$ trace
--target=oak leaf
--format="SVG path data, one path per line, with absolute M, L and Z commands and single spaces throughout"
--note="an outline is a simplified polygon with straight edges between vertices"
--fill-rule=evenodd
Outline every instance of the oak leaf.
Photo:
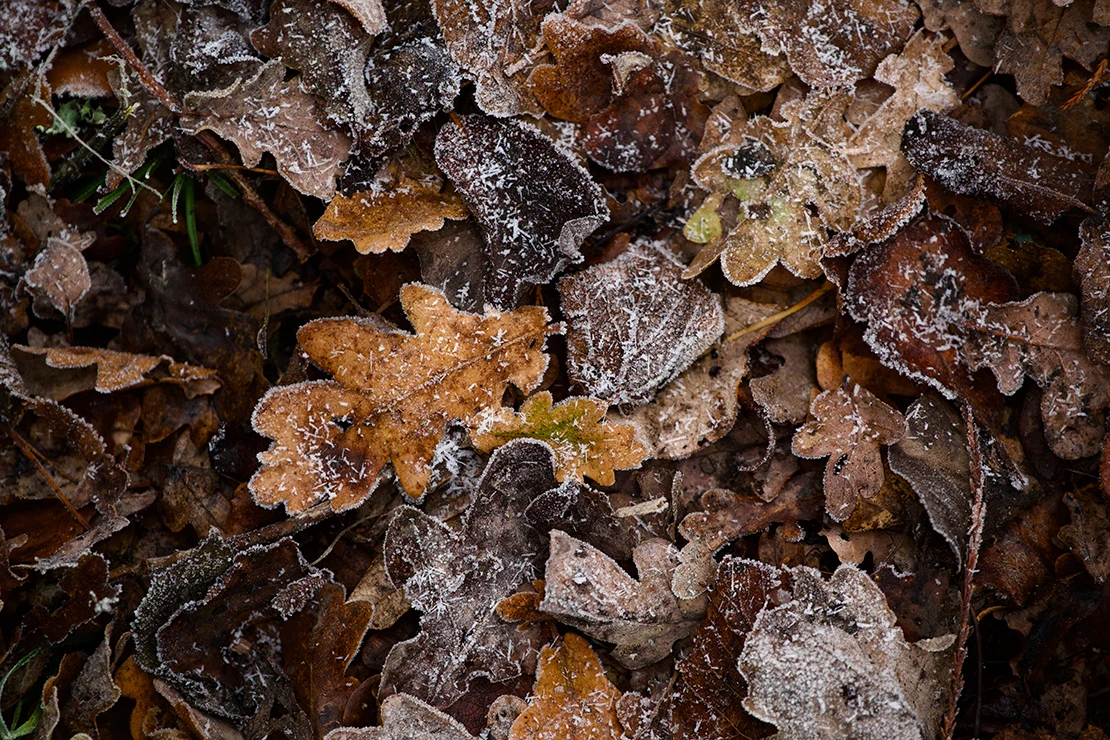
M 325 736 L 325 740 L 475 740 L 474 736 L 454 719 L 417 698 L 404 694 L 395 694 L 383 699 L 380 709 L 381 727 L 340 727 L 332 730 Z
M 641 668 L 669 656 L 673 642 L 693 633 L 704 614 L 704 599 L 681 600 L 672 592 L 673 573 L 680 563 L 677 549 L 667 540 L 653 539 L 640 543 L 632 553 L 640 579 L 634 579 L 613 560 L 596 548 L 558 530 L 552 530 L 550 542 L 550 555 L 546 565 L 544 598 L 540 604 L 541 610 L 597 639 L 614 643 L 613 657 L 629 668 Z
M 509 382 L 526 393 L 537 387 L 549 362 L 542 346 L 549 331 L 547 310 L 530 306 L 506 313 L 490 310 L 482 316 L 455 311 L 439 291 L 414 283 L 401 290 L 401 303 L 416 332 L 409 334 L 365 320 L 345 318 L 317 320 L 302 327 L 297 337 L 307 356 L 335 377 L 330 381 L 308 381 L 270 390 L 260 401 L 252 417 L 255 429 L 275 442 L 260 458 L 264 465 L 249 483 L 257 502 L 271 507 L 283 502 L 289 512 L 300 512 L 322 499 L 327 499 L 338 512 L 359 505 L 375 488 L 383 467 L 391 461 L 403 488 L 412 499 L 421 496 L 428 482 L 436 448 L 451 421 L 467 421 L 484 408 L 498 405 Z
M 540 645 L 541 630 L 523 630 L 498 618 L 496 606 L 533 578 L 542 538 L 522 514 L 532 497 L 555 486 L 551 450 L 543 443 L 520 439 L 496 450 L 489 462 L 460 529 L 454 529 L 415 508 L 404 506 L 394 515 L 386 535 L 384 551 L 388 576 L 422 614 L 420 634 L 397 644 L 389 651 L 382 673 L 380 696 L 406 692 L 445 711 L 464 698 L 472 681 L 480 676 L 493 683 L 508 682 L 532 671 Z
M 455 118 L 455 122 L 443 126 L 436 138 L 435 153 L 437 164 L 451 179 L 483 228 L 489 262 L 484 285 L 486 300 L 500 308 L 512 308 L 526 283 L 545 284 L 570 263 L 582 260 L 578 248 L 585 238 L 608 218 L 608 210 L 599 187 L 585 170 L 534 127 L 515 121 L 502 121 L 486 116 L 470 115 Z
M 470 435 L 472 442 L 480 452 L 487 453 L 513 439 L 528 438 L 541 440 L 549 444 L 554 452 L 556 464 L 555 477 L 561 483 L 570 479 L 582 482 L 585 475 L 602 485 L 612 485 L 615 481 L 615 471 L 637 468 L 647 456 L 647 450 L 636 438 L 636 429 L 633 425 L 603 421 L 608 407 L 606 403 L 586 397 L 568 398 L 553 406 L 551 393 L 545 391 L 527 398 L 516 413 L 510 408 L 488 410 L 471 420 Z
M 631 248 L 611 262 L 601 264 L 560 280 L 558 287 L 567 322 L 568 376 L 590 395 L 618 405 L 640 405 L 650 400 L 656 391 L 684 370 L 719 337 L 724 327 L 720 300 L 697 280 L 682 280 L 683 266 L 658 243 Z
M 899 441 L 906 434 L 906 422 L 901 413 L 885 404 L 864 388 L 854 384 L 845 386 L 819 394 L 811 403 L 811 412 L 815 418 L 797 430 L 792 441 L 792 451 L 800 457 L 811 458 L 830 457 L 825 470 L 824 483 L 827 510 L 836 521 L 844 521 L 855 507 L 858 497 L 871 498 L 879 492 L 885 477 L 879 445 L 889 445 Z
M 272 61 L 261 67 L 254 77 L 237 82 L 222 90 L 185 95 L 185 104 L 192 114 L 180 118 L 181 128 L 191 134 L 207 129 L 235 142 L 247 167 L 257 166 L 266 151 L 274 155 L 280 172 L 298 191 L 327 200 L 334 194 L 340 165 L 347 157 L 350 143 L 346 135 L 329 125 L 317 101 L 298 87 L 298 83 L 284 80 L 284 67 L 280 62 Z
M 607 678 L 597 657 L 585 639 L 573 633 L 567 633 L 559 644 L 542 648 L 532 700 L 511 726 L 509 740 L 621 740 L 623 734 L 617 714 L 617 703 L 622 694 Z
M 443 227 L 445 219 L 461 220 L 469 216 L 466 207 L 454 194 L 402 176 L 392 187 L 335 196 L 313 228 L 313 234 L 319 239 L 334 241 L 349 239 L 353 242 L 357 251 L 363 254 L 378 254 L 388 251 L 401 251 L 407 246 L 412 235 L 421 231 L 435 231 Z

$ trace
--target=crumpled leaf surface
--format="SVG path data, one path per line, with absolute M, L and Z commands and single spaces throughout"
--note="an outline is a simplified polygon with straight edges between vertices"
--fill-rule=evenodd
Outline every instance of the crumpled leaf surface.
M 89 347 L 59 347 L 51 348 L 14 345 L 12 355 L 30 392 L 59 401 L 77 392 L 93 389 L 100 393 L 109 393 L 159 382 L 166 382 L 181 385 L 188 395 L 209 394 L 220 388 L 220 383 L 213 370 L 178 362 L 167 356 L 156 357 Z
M 415 740 L 474 740 L 474 736 L 455 720 L 418 699 L 405 694 L 393 694 L 382 701 L 380 711 L 382 726 L 358 728 L 343 727 L 332 730 L 325 736 L 325 740 Z
M 527 283 L 546 283 L 570 263 L 582 260 L 577 248 L 590 233 L 604 222 L 609 215 L 600 190 L 589 174 L 536 129 L 528 124 L 474 115 L 456 118 L 454 123 L 443 127 L 436 138 L 436 163 L 456 185 L 462 197 L 483 228 L 489 264 L 484 285 L 486 300 L 501 309 L 515 306 L 518 295 Z M 527 171 L 520 170 L 519 162 L 529 162 Z
M 414 499 L 422 495 L 430 477 L 430 467 L 437 446 L 451 421 L 469 419 L 483 408 L 498 404 L 509 382 L 526 392 L 538 385 L 549 360 L 543 352 L 548 316 L 543 308 L 529 307 L 506 313 L 491 311 L 481 316 L 454 311 L 440 292 L 414 283 L 402 289 L 401 302 L 417 333 L 409 334 L 365 320 L 341 319 L 318 320 L 303 327 L 297 335 L 303 349 L 316 363 L 333 374 L 333 381 L 309 381 L 274 389 L 263 398 L 253 416 L 254 429 L 276 441 L 260 458 L 264 466 L 250 482 L 257 501 L 271 507 L 283 502 L 291 513 L 303 511 L 318 501 L 327 500 L 336 512 L 359 505 L 374 489 L 384 465 L 392 462 L 404 490 Z
M 1081 289 L 1081 315 L 1085 350 L 1096 360 L 1105 365 L 1110 363 L 1110 224 L 1104 219 L 1092 217 L 1084 221 L 1080 231 L 1082 245 L 1076 258 L 1075 269 Z
M 562 279 L 558 284 L 564 312 L 567 318 L 568 372 L 572 380 L 590 395 L 614 404 L 633 406 L 650 401 L 656 390 L 683 371 L 719 337 L 724 327 L 720 301 L 697 280 L 682 280 L 682 266 L 660 245 L 648 245 L 628 250 L 617 259 Z
M 558 530 L 551 531 L 550 552 L 545 571 L 545 592 L 539 609 L 599 640 L 615 643 L 613 657 L 629 668 L 645 667 L 668 655 L 673 642 L 692 633 L 705 615 L 705 599 L 681 600 L 671 591 L 674 569 L 679 565 L 678 550 L 667 541 L 658 539 L 648 540 L 638 545 L 632 554 L 639 578 L 633 578 L 614 561 L 596 548 Z
M 471 421 L 470 439 L 480 452 L 486 453 L 514 439 L 527 438 L 541 440 L 550 445 L 555 455 L 555 477 L 561 483 L 567 480 L 583 481 L 585 475 L 603 485 L 612 485 L 615 481 L 615 471 L 637 468 L 647 455 L 647 450 L 637 439 L 636 429 L 633 425 L 603 421 L 608 405 L 591 398 L 568 398 L 553 406 L 551 393 L 541 392 L 529 397 L 515 413 L 510 407 L 483 412 Z

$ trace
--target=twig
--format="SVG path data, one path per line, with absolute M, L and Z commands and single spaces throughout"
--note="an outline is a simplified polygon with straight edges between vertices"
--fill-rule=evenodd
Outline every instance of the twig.
M 979 553 L 982 543 L 985 520 L 984 481 L 983 461 L 978 429 L 975 423 L 973 412 L 969 404 L 964 403 L 962 409 L 966 425 L 969 450 L 972 493 L 971 521 L 961 598 L 961 609 L 959 627 L 953 655 L 953 672 L 951 682 L 949 702 L 943 722 L 941 736 L 946 740 L 952 740 L 955 731 L 958 701 L 964 686 L 962 671 L 966 656 L 971 616 L 971 603 Z
M 178 99 L 158 81 L 114 28 L 94 0 L 89 0 L 87 7 L 94 22 L 134 71 L 145 88 L 176 116 L 186 113 Z M 227 175 L 238 187 L 244 202 L 260 214 L 288 247 L 294 251 L 302 262 L 311 256 L 312 250 L 305 244 L 291 227 L 277 216 L 262 199 L 252 185 L 240 171 L 230 168 Z M 222 165 L 236 164 L 225 146 L 210 131 L 199 131 L 195 137 L 207 147 Z
M 32 463 L 45 481 L 52 489 L 56 497 L 63 505 L 74 519 L 78 521 L 86 531 L 89 527 L 89 521 L 79 511 L 62 491 L 51 475 L 38 459 L 32 446 L 17 432 L 10 427 L 6 431 L 15 444 Z
M 993 76 L 994 72 L 993 69 L 988 71 L 960 96 L 961 101 L 965 100 L 977 90 L 984 83 Z
M 1089 81 L 1060 106 L 1060 110 L 1067 110 L 1076 105 L 1097 86 L 1106 78 L 1107 68 L 1107 59 L 1103 58 L 1098 65 Z
M 745 335 L 775 324 L 794 314 L 806 307 L 831 290 L 834 286 L 826 280 L 819 288 L 796 304 L 780 312 L 743 328 L 731 334 L 723 340 L 722 344 L 733 341 Z
M 274 170 L 256 167 L 248 167 L 244 165 L 234 164 L 196 164 L 178 160 L 188 169 L 198 172 L 221 169 L 246 171 L 275 176 L 280 176 L 280 173 Z

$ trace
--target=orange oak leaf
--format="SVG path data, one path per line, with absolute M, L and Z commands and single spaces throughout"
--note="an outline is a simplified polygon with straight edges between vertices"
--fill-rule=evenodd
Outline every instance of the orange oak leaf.
M 289 512 L 301 512 L 325 498 L 337 512 L 359 505 L 375 489 L 384 466 L 392 462 L 402 487 L 412 499 L 421 496 L 427 486 L 436 449 L 451 421 L 468 421 L 483 409 L 499 404 L 509 382 L 526 393 L 538 386 L 549 361 L 542 347 L 551 330 L 545 308 L 528 306 L 510 312 L 488 311 L 482 316 L 454 310 L 441 292 L 420 284 L 410 284 L 401 289 L 400 301 L 416 333 L 404 333 L 380 321 L 350 318 L 321 319 L 303 326 L 298 333 L 298 341 L 311 360 L 334 376 L 334 380 L 308 381 L 273 389 L 260 400 L 253 417 L 255 429 L 275 442 L 260 458 L 263 466 L 249 484 L 257 502 L 268 507 L 283 503 Z

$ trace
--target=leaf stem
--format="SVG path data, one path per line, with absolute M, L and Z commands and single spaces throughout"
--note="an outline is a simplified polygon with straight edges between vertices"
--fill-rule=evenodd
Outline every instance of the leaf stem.
M 826 293 L 833 289 L 833 285 L 826 280 L 819 288 L 796 304 L 784 310 L 732 333 L 720 343 L 724 344 L 733 341 L 745 335 L 775 324 L 796 313 L 809 305 Z

